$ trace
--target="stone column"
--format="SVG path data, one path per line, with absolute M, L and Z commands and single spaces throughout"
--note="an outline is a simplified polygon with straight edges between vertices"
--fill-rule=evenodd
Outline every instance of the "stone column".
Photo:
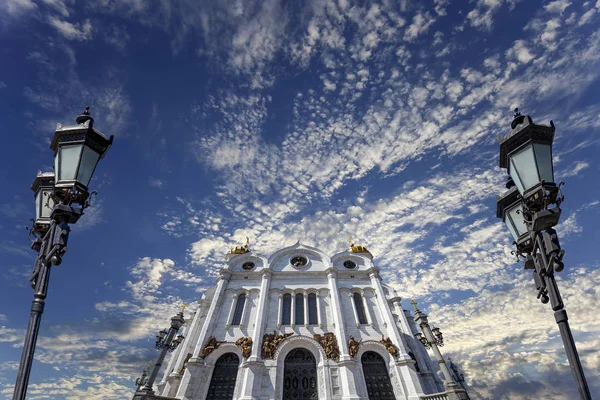
M 304 326 L 307 327 L 308 327 L 309 323 L 308 316 L 309 318 L 308 301 L 308 294 L 305 290 L 303 294 L 304 302 L 303 300 L 304 308 Z
M 278 314 L 277 321 L 278 321 L 277 325 L 277 329 L 280 329 L 282 324 L 282 318 L 283 302 L 282 297 L 283 299 L 283 295 L 280 291 L 277 296 L 278 300 Z
M 244 362 L 243 360 L 239 373 L 243 376 L 239 390 L 239 400 L 251 400 L 257 398 L 260 391 L 261 379 L 265 367 L 260 354 L 262 337 L 264 331 L 265 321 L 267 315 L 267 301 L 270 295 L 270 284 L 272 273 L 269 269 L 263 272 L 262 277 L 257 308 L 252 335 L 252 339 L 253 343 L 250 357 Z
M 379 275 L 379 270 L 375 268 L 369 275 L 372 286 L 375 291 L 376 301 L 381 314 L 387 326 L 387 332 L 393 343 L 398 347 L 399 353 L 395 361 L 398 369 L 398 378 L 403 380 L 406 386 L 407 392 L 408 399 L 417 399 L 424 394 L 420 380 L 415 368 L 410 366 L 415 363 L 408 354 L 403 342 L 397 326 L 395 323 L 382 286 Z
M 261 358 L 260 353 L 262 337 L 264 332 L 267 313 L 267 301 L 269 297 L 270 285 L 272 274 L 271 270 L 265 270 L 262 275 L 259 301 L 255 321 L 255 325 L 252 338 L 253 344 L 251 355 L 248 361 L 254 361 Z
M 321 306 L 320 293 L 321 292 L 317 290 L 316 292 L 316 296 L 317 316 L 317 321 L 319 328 L 322 328 Z
M 340 386 L 342 393 L 342 399 L 347 400 L 359 400 L 360 396 L 357 393 L 356 382 L 358 374 L 356 373 L 357 367 L 356 361 L 349 355 L 347 345 L 347 338 L 344 321 L 342 313 L 339 291 L 337 284 L 337 271 L 331 268 L 326 271 L 329 285 L 331 302 L 331 308 L 335 328 L 335 332 L 340 352 L 339 364 L 339 370 Z
M 218 279 L 216 288 L 204 323 L 201 328 L 196 345 L 194 349 L 192 358 L 188 361 L 187 368 L 181 381 L 176 397 L 182 399 L 191 399 L 196 385 L 200 383 L 198 381 L 204 361 L 199 357 L 202 348 L 207 338 L 208 333 L 214 328 L 215 321 L 221 301 L 223 293 L 227 286 L 229 278 L 231 274 L 227 271 L 222 271 Z
M 355 323 L 358 328 L 360 325 L 360 324 L 356 307 L 354 300 L 354 292 L 350 291 L 348 294 L 349 300 L 352 307 Z
M 290 324 L 293 329 L 295 326 L 295 310 L 296 293 L 294 290 L 291 294 L 291 299 Z
M 373 318 L 368 305 L 367 298 L 363 290 L 361 293 L 361 300 L 363 303 L 363 308 L 364 308 L 367 320 L 367 325 L 371 324 L 372 325 L 376 322 Z
M 226 329 L 230 327 L 232 325 L 231 324 L 236 306 L 238 295 L 238 293 L 234 293 L 232 297 L 231 307 L 230 308 L 226 322 Z

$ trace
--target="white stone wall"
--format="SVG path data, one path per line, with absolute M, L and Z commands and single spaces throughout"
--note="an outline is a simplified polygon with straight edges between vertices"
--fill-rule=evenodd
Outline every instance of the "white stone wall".
M 222 269 L 218 283 L 205 294 L 184 342 L 173 355 L 160 386 L 160 394 L 183 399 L 205 399 L 215 362 L 224 353 L 233 352 L 239 356 L 241 361 L 236 383 L 235 399 L 280 399 L 282 392 L 284 358 L 288 352 L 299 347 L 306 348 L 316 357 L 320 399 L 368 399 L 360 358 L 365 351 L 374 351 L 382 356 L 388 367 L 395 394 L 398 399 L 417 399 L 425 393 L 439 392 L 440 385 L 428 356 L 422 345 L 414 339 L 414 321 L 410 321 L 392 290 L 381 284 L 377 268 L 373 264 L 369 253 L 344 252 L 331 257 L 316 249 L 298 243 L 275 253 L 268 258 L 249 253 L 230 257 L 227 268 Z M 318 293 L 319 325 L 309 325 L 305 316 L 305 324 L 280 326 L 281 296 L 286 293 Z M 294 334 L 280 345 L 273 360 L 262 360 L 261 355 L 262 335 L 273 332 Z M 339 361 L 328 359 L 320 345 L 313 338 L 313 334 L 335 333 L 341 353 Z M 358 325 L 352 293 L 360 293 L 364 298 L 367 324 Z M 252 356 L 244 360 L 239 348 L 232 343 L 242 337 L 254 338 Z M 237 299 L 243 293 L 247 295 L 241 325 L 231 326 Z M 210 336 L 226 342 L 206 358 L 200 358 L 202 348 Z M 350 335 L 362 342 L 356 358 L 349 356 L 347 346 Z M 397 357 L 392 357 L 380 341 L 382 337 L 389 337 L 399 350 Z M 290 264 L 290 257 L 303 254 L 309 262 L 304 268 L 297 269 Z M 183 375 L 179 375 L 185 356 L 189 353 L 194 353 Z M 357 263 L 357 268 L 349 270 L 342 265 L 347 259 Z M 250 271 L 242 269 L 242 265 L 249 260 L 257 265 Z M 410 350 L 414 354 L 421 371 L 417 374 L 414 362 L 409 355 Z M 292 324 L 296 312 L 292 309 Z

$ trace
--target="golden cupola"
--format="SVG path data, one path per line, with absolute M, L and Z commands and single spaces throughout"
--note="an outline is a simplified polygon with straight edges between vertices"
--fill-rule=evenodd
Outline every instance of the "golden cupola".
M 250 238 L 246 237 L 246 244 L 242 246 L 237 246 L 231 249 L 230 253 L 228 254 L 232 255 L 236 255 L 245 254 L 249 252 L 249 239 Z
M 371 258 L 373 257 L 369 250 L 365 246 L 359 245 L 354 244 L 354 243 L 351 236 L 349 241 L 350 245 L 350 251 L 353 253 L 367 253 Z

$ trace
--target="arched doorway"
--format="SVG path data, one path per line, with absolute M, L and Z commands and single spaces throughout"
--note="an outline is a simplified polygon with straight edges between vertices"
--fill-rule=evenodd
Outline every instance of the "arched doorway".
M 363 354 L 361 358 L 362 367 L 368 394 L 370 400 L 395 400 L 395 397 L 388 371 L 383 358 L 375 352 L 369 351 Z
M 283 385 L 283 400 L 313 400 L 318 399 L 317 372 L 315 358 L 311 352 L 302 348 L 297 348 L 289 352 L 285 359 Z
M 233 353 L 226 353 L 218 359 L 215 365 L 210 383 L 206 399 L 217 400 L 232 400 L 234 393 L 238 369 L 239 363 L 239 357 Z

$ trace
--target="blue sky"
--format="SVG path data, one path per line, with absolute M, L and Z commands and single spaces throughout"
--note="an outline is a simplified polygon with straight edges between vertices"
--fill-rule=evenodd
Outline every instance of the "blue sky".
M 600 324 L 596 316 L 600 305 L 598 172 L 600 113 L 600 1 L 451 0 L 362 2 L 313 0 L 308 2 L 103 0 L 83 3 L 72 0 L 0 0 L 0 121 L 4 142 L 0 179 L 5 195 L 1 203 L 0 356 L 0 395 L 10 399 L 33 294 L 27 283 L 34 259 L 24 228 L 34 211 L 30 185 L 38 169 L 51 170 L 52 154 L 48 148 L 56 123 L 70 123 L 88 104 L 102 133 L 115 135 L 114 145 L 100 164 L 90 186 L 100 193 L 72 232 L 64 264 L 54 269 L 29 388 L 29 399 L 127 398 L 132 395 L 135 378 L 154 356 L 153 338 L 184 301 L 193 303 L 213 281 L 228 249 L 250 237 L 253 250 L 267 255 L 299 240 L 333 254 L 346 248 L 349 235 L 370 248 L 387 281 L 402 293 L 405 309 L 414 297 L 447 338 L 443 351 L 463 369 L 474 399 L 576 398 L 576 393 L 551 310 L 536 300 L 532 279 L 512 257 L 509 235 L 495 215 L 495 196 L 504 190 L 505 173 L 499 169 L 497 136 L 507 132 L 516 105 L 540 124 L 553 119 L 557 127 L 554 150 L 556 179 L 566 181 L 562 221 L 558 229 L 566 254 L 560 285 L 592 393 L 600 396 Z

